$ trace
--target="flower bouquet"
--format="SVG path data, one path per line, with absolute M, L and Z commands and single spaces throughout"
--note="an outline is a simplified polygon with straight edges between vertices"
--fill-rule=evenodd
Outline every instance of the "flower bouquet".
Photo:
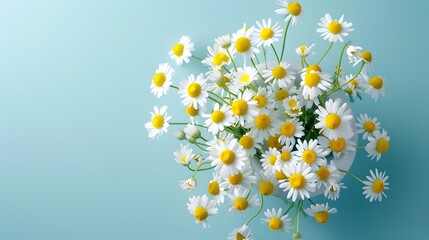
M 199 58 L 193 54 L 194 45 L 189 37 L 183 36 L 171 49 L 169 56 L 179 65 L 195 60 L 208 67 L 208 72 L 196 75 L 192 74 L 177 85 L 172 82 L 175 71 L 168 63 L 160 64 L 152 78 L 151 91 L 158 98 L 176 89 L 189 119 L 189 121 L 173 122 L 167 112 L 167 106 L 155 107 L 150 120 L 146 125 L 149 137 L 155 139 L 166 132 L 170 125 L 182 126 L 181 130 L 173 133 L 178 139 L 187 142 L 173 155 L 176 162 L 191 171 L 190 178 L 179 183 L 183 189 L 191 190 L 196 187 L 198 174 L 209 171 L 213 176 L 212 181 L 203 184 L 207 187 L 207 195 L 190 197 L 187 207 L 195 221 L 208 228 L 208 219 L 218 212 L 218 207 L 225 203 L 231 212 L 254 211 L 254 215 L 230 233 L 228 239 L 253 239 L 249 224 L 263 212 L 261 221 L 274 231 L 282 230 L 287 232 L 292 229 L 293 239 L 301 239 L 300 226 L 301 215 L 309 215 L 322 224 L 328 221 L 331 215 L 337 213 L 337 209 L 329 206 L 327 200 L 317 204 L 312 198 L 322 193 L 328 200 L 336 201 L 345 187 L 340 181 L 347 174 L 363 184 L 363 195 L 370 201 L 376 200 L 381 201 L 389 185 L 385 172 L 371 169 L 365 181 L 353 174 L 349 170 L 357 150 L 366 150 L 369 158 L 378 160 L 388 151 L 390 138 L 377 120 L 365 114 L 354 117 L 350 103 L 361 98 L 364 93 L 369 94 L 376 101 L 380 95 L 384 95 L 385 79 L 380 76 L 369 74 L 367 70 L 373 59 L 371 52 L 348 42 L 343 44 L 336 68 L 329 72 L 322 68 L 323 61 L 335 43 L 341 42 L 353 31 L 352 24 L 344 20 L 344 16 L 334 20 L 329 13 L 321 18 L 317 31 L 329 44 L 327 50 L 312 63 L 308 57 L 313 54 L 314 44 L 298 46 L 295 50 L 301 61 L 293 62 L 284 59 L 288 28 L 295 25 L 301 16 L 301 3 L 278 0 L 280 7 L 275 12 L 285 17 L 285 28 L 271 19 L 257 21 L 255 26 L 245 25 L 232 35 L 224 35 L 216 38 L 213 45 L 208 47 L 207 57 Z M 284 199 L 284 208 L 267 208 L 263 199 L 270 196 Z M 342 66 L 347 57 L 352 66 L 358 66 L 354 73 L 346 74 Z M 357 133 L 368 142 L 364 147 L 357 147 Z

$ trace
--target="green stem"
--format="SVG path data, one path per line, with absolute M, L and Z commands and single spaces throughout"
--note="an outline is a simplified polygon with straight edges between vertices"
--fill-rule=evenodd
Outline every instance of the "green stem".
M 363 179 L 362 181 L 361 179 L 350 172 L 345 170 L 339 169 L 338 168 L 339 171 L 347 174 L 354 178 L 360 182 L 363 183 Z
M 237 68 L 234 60 L 231 54 L 230 55 L 230 51 L 227 49 L 226 49 L 229 56 L 234 67 L 235 71 L 237 71 Z
M 257 63 L 260 64 L 260 62 L 258 58 L 256 53 L 254 53 L 254 57 L 255 57 Z
M 264 60 L 266 68 L 268 68 L 267 63 L 267 57 L 266 56 L 267 52 L 264 46 L 263 45 L 263 50 Z
M 365 62 L 363 62 L 359 70 L 350 80 L 343 84 L 335 88 L 326 94 L 326 96 L 327 96 L 341 89 L 348 84 L 354 79 L 359 76 L 359 75 L 363 69 L 365 64 Z
M 257 68 L 255 63 L 252 57 L 251 60 L 251 61 L 258 74 L 262 80 L 263 81 L 265 81 L 262 75 Z
M 169 85 L 173 88 L 179 90 L 179 88 L 178 87 L 174 85 Z
M 247 221 L 245 225 L 247 225 L 257 216 L 258 216 L 261 211 L 263 207 L 264 202 L 263 199 L 264 199 L 262 194 L 260 192 L 260 199 L 261 201 L 260 206 L 257 212 Z
M 278 62 L 279 64 L 280 62 L 280 60 L 276 50 L 273 44 L 271 44 L 271 46 L 273 50 L 275 55 Z
M 291 21 L 291 20 L 290 18 L 286 25 L 284 33 L 282 48 L 281 57 L 280 56 L 280 61 L 282 61 L 284 54 L 286 39 L 287 34 Z
M 195 170 L 194 169 L 194 173 L 192 177 L 192 178 L 196 178 L 195 177 L 198 171 L 200 171 L 201 166 L 202 166 L 208 163 L 210 164 L 210 162 L 206 162 L 199 164 Z M 187 165 L 189 169 L 191 169 L 189 165 L 190 164 Z
M 173 125 L 187 125 L 190 123 L 180 122 L 171 122 L 168 124 Z M 204 128 L 208 128 L 206 126 L 199 124 L 194 124 L 192 125 L 200 127 Z
M 317 63 L 318 66 L 321 62 L 326 56 L 331 49 L 334 43 L 335 42 L 331 42 L 328 48 L 321 58 Z
M 196 59 L 200 61 L 204 60 L 203 59 L 196 56 L 192 55 L 192 58 Z

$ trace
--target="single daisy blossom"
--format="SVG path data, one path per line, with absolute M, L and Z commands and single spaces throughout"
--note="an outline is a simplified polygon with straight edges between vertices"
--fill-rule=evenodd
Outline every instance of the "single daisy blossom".
M 301 162 L 296 163 L 298 164 L 290 164 L 285 170 L 285 175 L 289 178 L 286 180 L 282 180 L 279 187 L 285 189 L 282 191 L 288 191 L 287 198 L 292 198 L 292 201 L 295 202 L 299 196 L 301 200 L 305 200 L 306 198 L 310 198 L 310 192 L 314 192 L 316 189 L 316 177 L 309 166 Z
M 283 215 L 281 207 L 277 212 L 274 208 L 272 209 L 267 209 L 264 213 L 264 214 L 266 218 L 261 218 L 261 223 L 268 223 L 268 227 L 273 231 L 282 230 L 288 233 L 291 227 L 291 220 L 289 219 L 287 214 Z
M 386 172 L 379 172 L 376 168 L 375 170 L 375 174 L 371 169 L 370 171 L 370 175 L 372 176 L 366 176 L 366 177 L 368 181 L 364 181 L 362 182 L 366 185 L 363 187 L 364 192 L 362 193 L 364 194 L 366 199 L 370 198 L 369 199 L 370 202 L 377 200 L 380 202 L 382 201 L 382 196 L 386 197 L 387 199 L 387 195 L 384 192 L 384 190 L 388 190 L 390 185 L 387 181 L 389 177 L 386 174 Z
M 181 143 L 180 148 L 181 149 L 177 152 L 174 152 L 173 154 L 177 163 L 184 165 L 188 165 L 191 160 L 192 152 L 192 148 L 189 148 L 189 145 L 182 145 Z
M 252 156 L 256 154 L 256 149 L 260 149 L 262 148 L 260 144 L 261 143 L 256 142 L 253 137 L 249 135 L 249 133 L 244 134 L 239 140 L 239 143 L 247 153 L 249 155 L 247 156 Z
M 242 226 L 242 227 L 234 229 L 233 230 L 229 235 L 227 240 L 253 240 L 252 234 L 248 226 L 246 224 Z
M 167 63 L 162 63 L 164 64 L 160 64 L 154 75 L 152 79 L 152 82 L 150 86 L 151 90 L 151 92 L 159 98 L 163 95 L 166 94 L 170 87 L 172 83 L 171 79 L 175 72 L 175 70 Z
M 387 134 L 387 131 L 384 130 L 381 132 L 377 130 L 374 132 L 373 136 L 368 137 L 368 139 L 369 143 L 365 146 L 365 150 L 367 151 L 368 155 L 372 159 L 376 158 L 377 162 L 381 157 L 381 156 L 387 152 L 389 148 L 390 144 L 390 138 Z
M 262 154 L 261 162 L 264 170 L 265 175 L 274 175 L 276 171 L 276 162 L 279 160 L 280 156 L 280 152 L 275 148 L 271 148 L 270 146 L 269 150 L 265 151 L 266 152 Z
M 385 95 L 385 90 L 384 92 L 385 84 L 385 79 L 380 76 L 376 76 L 369 78 L 368 76 L 364 75 L 363 76 L 365 80 L 363 84 L 363 88 L 365 89 L 365 93 L 369 94 L 376 102 L 380 96 L 380 95 L 384 97 Z
M 209 182 L 207 191 L 214 199 L 218 205 L 224 202 L 224 196 L 226 193 L 225 189 L 220 186 L 220 184 L 222 180 L 220 176 L 215 172 L 213 174 L 213 179 Z
M 242 90 L 245 87 L 250 85 L 253 81 L 257 80 L 257 70 L 253 67 L 247 66 L 243 68 L 238 68 L 236 72 L 233 73 L 233 77 L 234 76 L 233 80 L 236 86 L 238 86 L 238 88 Z
M 183 189 L 186 190 L 192 190 L 196 187 L 197 183 L 195 178 L 191 177 L 191 178 L 181 181 L 180 182 L 179 186 Z
M 208 52 L 208 57 L 207 57 L 201 62 L 213 68 L 219 68 L 230 63 L 231 60 L 226 50 L 218 45 L 219 44 L 214 44 L 213 48 L 212 49 L 209 45 L 207 48 Z
M 178 92 L 180 96 L 183 100 L 182 99 L 182 104 L 189 107 L 191 106 L 196 109 L 200 107 L 204 107 L 207 101 L 208 95 L 206 89 L 207 85 L 206 83 L 206 79 L 204 79 L 203 74 L 199 74 L 196 78 L 192 73 L 188 78 L 184 80 L 180 83 Z
M 208 126 L 208 132 L 209 132 L 215 135 L 216 134 L 221 131 L 224 131 L 225 127 L 231 126 L 235 123 L 235 119 L 231 111 L 231 110 L 230 106 L 226 105 L 219 106 L 219 104 L 215 103 L 211 114 L 203 114 L 203 117 L 207 118 L 204 123 L 207 128 Z
M 246 89 L 243 93 L 239 93 L 237 97 L 233 102 L 231 106 L 231 108 L 232 112 L 241 126 L 245 126 L 245 122 L 251 122 L 253 119 L 258 113 L 256 109 L 256 105 L 257 103 L 254 99 L 253 101 L 254 93 L 254 92 L 248 89 Z
M 352 28 L 352 23 L 347 23 L 349 22 L 344 21 L 344 16 L 343 14 L 339 20 L 332 20 L 331 16 L 328 12 L 325 16 L 320 19 L 321 22 L 317 24 L 322 28 L 318 28 L 316 31 L 320 33 L 324 40 L 327 40 L 331 42 L 337 42 L 337 40 L 341 42 L 343 42 L 343 37 L 349 36 L 349 32 L 351 32 L 355 29 Z
M 290 144 L 294 145 L 296 141 L 295 138 L 300 138 L 305 135 L 304 134 L 304 127 L 302 126 L 302 122 L 297 118 L 292 118 L 285 120 L 280 126 L 280 133 L 279 142 L 282 144 L 290 145 Z
M 215 39 L 215 43 L 217 44 L 224 49 L 228 49 L 231 45 L 231 39 L 229 35 L 224 35 L 220 36 Z
M 295 94 L 294 96 L 290 96 L 283 100 L 282 104 L 284 108 L 285 113 L 291 118 L 299 116 L 302 114 L 302 107 L 301 102 L 297 97 Z
M 322 148 L 321 148 L 316 139 L 310 139 L 307 143 L 307 140 L 301 141 L 301 139 L 298 139 L 298 144 L 296 145 L 297 151 L 295 151 L 296 156 L 298 157 L 299 161 L 315 170 L 320 166 L 324 165 L 326 162 L 325 156 L 329 153 L 328 152 Z
M 160 136 L 165 132 L 165 134 L 168 130 L 169 122 L 168 122 L 171 118 L 172 117 L 167 115 L 167 111 L 168 107 L 164 105 L 160 109 L 156 106 L 154 106 L 154 112 L 150 112 L 151 116 L 151 121 L 145 124 L 145 128 L 146 128 L 148 132 L 148 136 L 152 139 L 158 138 Z
M 341 189 L 345 189 L 348 187 L 344 186 L 344 183 L 336 183 L 327 187 L 324 192 L 324 196 L 330 200 L 336 201 L 339 198 Z
M 364 62 L 367 64 L 371 63 L 372 61 L 372 54 L 371 52 L 366 50 L 362 50 L 362 48 L 358 46 L 354 46 L 350 45 L 346 50 L 350 63 L 354 63 L 353 66 L 354 66 L 360 63 L 360 62 Z
M 279 41 L 279 37 L 281 37 L 282 30 L 278 24 L 279 23 L 275 23 L 272 27 L 272 22 L 270 17 L 266 22 L 263 18 L 261 24 L 258 20 L 256 23 L 257 27 L 255 30 L 254 35 L 255 41 L 258 47 L 262 45 L 266 47 L 272 45 L 274 42 Z
M 259 109 L 273 109 L 274 107 L 274 96 L 272 91 L 264 87 L 259 87 L 257 92 L 253 98 L 257 103 L 256 106 Z
M 259 49 L 256 46 L 256 42 L 254 38 L 252 37 L 254 32 L 254 27 L 248 28 L 245 25 L 235 33 L 232 36 L 232 42 L 234 47 L 232 53 L 238 52 L 237 53 L 242 55 L 244 59 L 248 59 L 253 57 L 253 55 L 259 53 Z
M 274 11 L 278 14 L 282 15 L 286 15 L 285 21 L 291 21 L 292 25 L 295 25 L 298 21 L 302 11 L 302 7 L 301 4 L 295 1 L 288 2 L 290 1 L 287 0 L 278 0 L 277 4 L 278 3 L 282 7 Z
M 311 54 L 314 54 L 314 52 L 311 52 L 311 51 L 315 44 L 313 44 L 315 43 L 311 44 L 308 48 L 307 45 L 302 45 L 296 48 L 295 51 L 299 57 L 306 57 Z
M 259 175 L 259 179 L 257 183 L 257 184 L 259 191 L 262 195 L 267 196 L 271 195 L 274 191 L 278 183 L 275 178 L 275 175 L 273 174 L 266 175 L 264 172 L 264 171 L 261 170 Z
M 371 136 L 375 131 L 380 130 L 380 124 L 375 117 L 373 118 L 369 117 L 366 113 L 364 114 L 360 114 L 360 115 L 357 119 L 356 128 L 357 126 L 357 133 L 363 133 L 363 138 L 364 140 Z
M 305 211 L 309 216 L 314 217 L 316 221 L 322 224 L 326 223 L 329 219 L 329 216 L 332 214 L 338 213 L 336 208 L 329 208 L 328 203 L 325 204 L 322 204 L 310 205 L 310 208 L 305 209 Z
M 261 142 L 268 139 L 269 136 L 274 136 L 279 133 L 280 127 L 280 118 L 279 120 L 280 113 L 279 111 L 275 111 L 261 110 L 255 118 L 251 122 L 247 122 L 245 126 L 246 128 L 250 128 L 249 135 L 253 137 L 257 142 Z
M 255 195 L 247 197 L 249 189 L 244 188 L 234 188 L 233 193 L 228 195 L 231 201 L 229 211 L 232 212 L 240 212 L 244 211 L 250 207 L 257 206 L 259 205 L 259 201 L 257 196 Z
M 319 143 L 322 148 L 327 150 L 328 153 L 332 152 L 334 158 L 338 158 L 342 155 L 347 153 L 348 152 L 352 152 L 356 151 L 355 144 L 355 142 L 351 138 L 355 136 L 353 132 L 346 132 L 344 136 L 340 137 L 338 137 L 335 139 L 330 139 L 324 136 L 319 136 L 318 139 Z
M 189 213 L 194 216 L 196 224 L 200 223 L 202 224 L 204 228 L 210 227 L 207 222 L 208 215 L 209 216 L 214 215 L 218 213 L 218 209 L 216 206 L 216 202 L 213 200 L 209 201 L 207 196 L 205 194 L 201 196 L 194 196 L 190 198 L 189 199 L 189 203 L 187 203 Z
M 362 93 L 362 87 L 363 79 L 360 75 L 356 77 L 355 78 L 353 74 L 351 74 L 344 77 L 340 77 L 340 84 L 343 85 L 343 90 L 348 94 L 354 97 L 358 96 L 358 94 Z
M 263 71 L 263 76 L 265 79 L 265 83 L 271 82 L 274 84 L 278 84 L 278 86 L 282 88 L 286 88 L 291 84 L 293 83 L 296 77 L 295 76 L 296 73 L 290 70 L 289 70 L 291 65 L 290 63 L 284 62 L 280 62 L 278 65 Z
M 347 133 L 352 131 L 350 122 L 353 118 L 351 111 L 348 107 L 347 103 L 342 103 L 341 99 L 338 98 L 334 100 L 330 99 L 326 102 L 325 107 L 321 106 L 315 111 L 318 116 L 317 118 L 318 122 L 316 123 L 315 128 L 320 129 L 321 133 L 330 139 L 335 139 L 341 136 L 345 136 Z
M 326 187 L 336 184 L 340 176 L 340 173 L 332 160 L 328 166 L 326 163 L 318 167 L 316 171 L 316 176 L 317 182 L 316 186 L 318 190 L 322 185 L 322 184 Z
M 225 176 L 225 181 L 221 182 L 220 186 L 223 188 L 228 189 L 243 188 L 248 189 L 250 188 L 252 184 L 256 183 L 256 176 L 253 175 L 253 171 L 251 167 L 247 164 L 245 164 L 245 166 L 235 174 L 233 174 Z
M 194 51 L 195 50 L 194 45 L 195 44 L 191 42 L 191 39 L 187 36 L 182 36 L 179 42 L 173 45 L 172 49 L 169 53 L 171 59 L 175 60 L 175 61 L 177 65 L 181 65 L 184 63 L 182 62 L 188 63 L 189 59 L 192 55 L 192 51 Z
M 302 72 L 301 77 L 302 81 L 300 83 L 302 89 L 302 93 L 303 97 L 307 100 L 312 100 L 316 98 L 322 94 L 322 91 L 326 91 L 330 89 L 332 80 L 329 74 L 324 73 L 317 71 L 312 70 L 309 72 L 306 71 Z
M 293 151 L 293 149 L 295 145 L 293 144 L 289 144 L 291 145 L 287 145 L 283 146 L 280 152 L 280 157 L 278 161 L 276 163 L 276 174 L 279 170 L 280 171 L 287 168 L 289 164 L 296 164 L 298 160 L 298 158 Z
M 217 145 L 216 145 L 210 150 L 210 154 L 209 159 L 212 160 L 212 166 L 215 166 L 216 171 L 220 173 L 223 177 L 236 174 L 244 167 L 245 163 L 244 161 L 247 159 L 247 155 L 243 148 L 239 144 L 236 139 L 229 141 L 219 141 Z

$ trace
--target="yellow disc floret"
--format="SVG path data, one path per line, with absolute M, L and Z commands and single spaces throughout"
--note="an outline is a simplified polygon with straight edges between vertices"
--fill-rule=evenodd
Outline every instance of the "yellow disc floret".
M 289 179 L 290 186 L 295 189 L 301 189 L 306 185 L 306 181 L 305 177 L 301 174 L 299 173 L 295 173 L 297 174 L 292 174 Z
M 155 73 L 152 80 L 153 84 L 158 87 L 162 87 L 166 80 L 166 77 L 164 73 L 160 72 L 156 73 Z
M 372 60 L 372 56 L 371 52 L 367 51 L 363 51 L 361 54 L 361 56 L 366 62 L 370 63 Z
M 322 211 L 315 213 L 314 219 L 315 217 L 316 221 L 322 224 L 327 222 L 329 218 L 329 213 L 326 211 Z
M 187 115 L 191 116 L 192 117 L 197 116 L 199 112 L 200 111 L 192 106 L 188 106 L 190 107 L 186 107 L 186 111 Z
M 276 169 L 275 177 L 277 181 L 284 180 L 288 179 L 287 178 L 287 177 L 284 173 L 283 171 L 277 171 Z
M 311 88 L 312 87 L 314 87 L 318 85 L 320 81 L 320 75 L 314 72 L 311 72 L 306 74 L 304 81 L 306 85 L 307 86 Z
M 196 220 L 200 221 L 204 221 L 208 216 L 208 211 L 206 210 L 207 209 L 201 206 L 200 206 L 196 207 L 196 208 L 194 212 L 194 216 Z
M 253 138 L 247 135 L 245 135 L 240 138 L 239 143 L 244 149 L 250 149 L 254 146 L 254 142 Z
M 340 137 L 339 136 L 336 140 L 334 139 L 329 141 L 329 146 L 332 151 L 337 152 L 342 152 L 346 147 L 346 142 L 344 138 Z
M 291 2 L 288 6 L 287 9 L 290 14 L 294 16 L 296 16 L 300 15 L 302 9 L 301 5 L 297 2 L 293 1 L 295 2 Z
M 328 31 L 332 33 L 333 34 L 339 34 L 342 30 L 342 25 L 337 21 L 332 21 L 332 22 L 328 24 Z
M 274 217 L 272 218 L 271 218 L 268 224 L 270 229 L 274 231 L 276 231 L 280 229 L 283 225 L 283 223 L 280 218 Z
M 281 157 L 280 157 L 283 162 L 286 162 L 290 160 L 291 158 L 291 153 L 288 151 L 282 151 L 281 153 Z
M 229 176 L 228 178 L 228 182 L 232 185 L 235 185 L 233 186 L 240 184 L 243 180 L 243 176 L 241 172 L 238 173 L 234 175 Z
M 213 61 L 212 61 L 215 66 L 219 66 L 223 64 L 224 63 L 228 62 L 229 58 L 226 54 L 222 53 L 218 53 L 213 57 Z
M 281 66 L 277 66 L 273 68 L 272 72 L 272 76 L 276 79 L 281 79 L 285 77 L 287 73 L 287 70 Z
M 379 153 L 383 154 L 388 151 L 389 147 L 390 144 L 388 140 L 384 138 L 381 138 L 377 141 L 376 146 L 376 151 Z
M 201 85 L 198 83 L 191 83 L 188 87 L 187 92 L 188 90 L 188 95 L 193 98 L 197 98 L 200 95 L 201 91 Z
M 281 133 L 283 136 L 290 137 L 294 135 L 295 131 L 295 125 L 291 122 L 286 122 L 281 125 Z
M 260 38 L 263 40 L 267 40 L 273 37 L 274 33 L 274 31 L 270 28 L 265 28 L 261 30 L 260 34 Z
M 306 73 L 310 73 L 312 71 L 318 72 L 322 72 L 322 69 L 316 64 L 313 64 L 309 65 L 306 69 Z
M 383 86 L 383 80 L 380 76 L 377 76 L 370 78 L 368 81 L 369 84 L 376 89 L 381 89 Z
M 212 195 L 213 196 L 217 196 L 220 192 L 219 184 L 218 181 L 211 181 L 208 186 L 208 193 Z
M 228 165 L 232 164 L 235 161 L 236 157 L 235 153 L 232 150 L 226 149 L 220 153 L 220 160 L 223 164 Z
M 239 38 L 238 38 L 235 44 L 235 46 L 238 52 L 241 53 L 247 52 L 251 46 L 251 43 L 249 39 L 245 37 L 241 37 Z
M 237 99 L 239 100 L 234 101 L 231 108 L 233 113 L 238 116 L 241 116 L 246 114 L 248 110 L 248 105 L 246 101 L 242 99 Z
M 318 173 L 316 173 L 318 177 L 322 180 L 326 181 L 330 176 L 330 172 L 328 168 L 326 167 L 320 167 L 317 172 Z
M 249 205 L 247 199 L 243 197 L 237 197 L 234 201 L 233 205 L 236 210 L 242 211 L 246 209 L 247 209 L 248 205 Z
M 267 180 L 264 180 L 259 183 L 259 189 L 260 193 L 264 195 L 264 196 L 268 196 L 272 194 L 275 188 L 273 183 L 272 182 Z
M 164 117 L 160 114 L 156 114 L 158 115 L 154 115 L 152 119 L 152 126 L 157 129 L 161 129 L 163 127 L 164 123 Z
M 255 122 L 255 127 L 261 130 L 267 129 L 270 125 L 271 124 L 271 120 L 269 116 L 265 114 L 259 114 L 255 119 L 254 124 Z
M 216 111 L 213 111 L 211 115 L 211 120 L 212 118 L 213 123 L 219 123 L 223 121 L 225 117 L 225 116 L 224 112 L 223 112 L 219 110 L 214 110 Z
M 268 162 L 270 165 L 274 165 L 276 163 L 277 159 L 277 157 L 273 155 L 272 155 L 268 158 Z
M 253 97 L 253 101 L 254 99 L 257 103 L 257 107 L 259 108 L 262 108 L 266 106 L 267 102 L 267 98 L 265 96 L 261 95 L 256 95 L 258 96 Z
M 302 159 L 305 163 L 310 164 L 311 164 L 316 161 L 317 157 L 316 153 L 312 150 L 310 149 L 306 149 L 308 150 L 304 150 L 302 154 Z
M 376 179 L 372 185 L 372 190 L 376 193 L 381 193 L 384 189 L 384 182 L 380 179 Z
M 281 101 L 287 98 L 288 96 L 289 98 L 289 94 L 287 90 L 283 89 L 278 89 L 280 90 L 276 91 L 275 96 L 276 101 Z
M 372 121 L 366 121 L 363 125 L 364 130 L 369 133 L 370 133 L 374 132 L 376 128 L 376 124 Z
M 336 129 L 340 126 L 341 122 L 341 118 L 338 114 L 332 113 L 331 113 L 327 115 L 325 119 L 325 124 L 327 128 L 332 129 Z
M 178 57 L 182 56 L 184 51 L 184 45 L 180 43 L 175 44 L 172 48 L 172 50 L 173 54 L 177 56 Z

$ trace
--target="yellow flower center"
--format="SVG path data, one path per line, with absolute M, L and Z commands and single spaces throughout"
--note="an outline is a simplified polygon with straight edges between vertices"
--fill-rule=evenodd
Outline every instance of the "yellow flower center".
M 219 123 L 223 121 L 225 117 L 225 116 L 224 112 L 223 112 L 219 110 L 216 110 L 212 112 L 211 118 L 214 124 L 215 123 Z
M 246 114 L 248 110 L 248 105 L 246 101 L 242 99 L 240 99 L 235 101 L 234 101 L 231 108 L 233 113 L 238 116 L 241 116 Z
M 245 238 L 246 237 L 239 232 L 237 232 L 236 236 L 236 240 L 244 240 Z
M 356 79 L 353 79 L 348 82 L 353 85 L 354 88 L 357 88 L 358 86 L 358 81 L 357 83 Z
M 377 141 L 376 146 L 376 151 L 379 153 L 383 154 L 388 151 L 390 143 L 385 138 L 381 138 Z
M 284 122 L 286 123 L 283 123 L 280 130 L 281 130 L 281 134 L 284 136 L 289 137 L 293 136 L 295 132 L 295 127 L 293 123 L 289 122 Z
M 272 155 L 268 158 L 268 162 L 270 165 L 274 165 L 276 163 L 277 159 L 277 157 L 273 155 Z
M 256 96 L 252 99 L 256 101 L 257 101 L 257 106 L 258 108 L 262 108 L 266 106 L 267 102 L 267 100 L 265 96 L 257 95 L 259 96 Z
M 235 46 L 237 50 L 239 53 L 243 53 L 248 51 L 251 45 L 251 43 L 249 39 L 244 37 L 239 37 L 241 38 L 238 38 L 235 44 Z
M 172 48 L 172 50 L 173 54 L 177 56 L 178 57 L 182 56 L 184 51 L 184 45 L 180 43 L 175 44 Z
M 242 147 L 246 149 L 250 149 L 254 146 L 254 142 L 253 138 L 247 135 L 240 137 L 239 143 Z
M 332 21 L 332 22 L 328 24 L 328 31 L 332 33 L 333 34 L 339 34 L 342 30 L 342 25 L 337 21 Z
M 248 205 L 248 202 L 246 198 L 242 197 L 237 197 L 234 201 L 233 206 L 234 204 L 234 208 L 240 211 L 242 211 L 246 209 L 247 209 Z
M 325 124 L 327 128 L 332 129 L 336 129 L 340 126 L 341 122 L 341 119 L 339 115 L 334 113 L 331 113 L 327 115 L 325 119 Z
M 364 129 L 366 132 L 371 133 L 374 131 L 375 131 L 376 127 L 376 124 L 372 121 L 366 121 L 363 125 Z
M 233 186 L 240 184 L 243 180 L 243 176 L 241 172 L 237 173 L 239 174 L 229 176 L 228 178 L 228 182 L 232 185 L 235 185 Z
M 322 69 L 316 64 L 312 64 L 308 66 L 306 70 L 306 73 L 310 73 L 311 71 L 322 72 Z
M 273 68 L 272 72 L 272 76 L 276 79 L 281 79 L 285 77 L 287 73 L 287 70 L 281 66 L 277 66 Z
M 223 76 L 223 79 L 224 83 L 229 83 L 230 82 L 230 78 L 226 76 Z
M 326 181 L 329 177 L 330 176 L 330 172 L 328 168 L 326 167 L 320 167 L 317 172 L 317 176 L 322 180 Z
M 232 150 L 226 149 L 220 153 L 220 159 L 223 164 L 228 165 L 232 164 L 235 160 L 236 156 L 234 152 Z
M 288 96 L 289 98 L 289 94 L 288 91 L 287 91 L 283 89 L 279 89 L 275 94 L 275 97 L 276 101 L 281 101 L 287 98 Z
M 188 95 L 193 98 L 195 98 L 199 96 L 201 92 L 201 87 L 199 83 L 193 83 L 188 86 Z
M 314 72 L 311 72 L 306 74 L 304 81 L 306 85 L 307 86 L 311 88 L 312 87 L 314 87 L 318 85 L 320 81 L 320 75 Z
M 212 195 L 212 196 L 216 196 L 218 195 L 220 191 L 219 184 L 217 181 L 213 181 L 209 183 L 208 188 L 208 193 Z
M 289 151 L 282 151 L 281 154 L 281 160 L 285 162 L 289 161 L 291 157 L 291 155 Z
M 164 123 L 164 118 L 161 114 L 157 114 L 155 115 L 154 115 L 152 119 L 152 123 L 153 127 L 157 129 L 161 129 L 163 127 Z
M 315 214 L 314 218 L 315 216 L 316 221 L 322 224 L 327 222 L 329 218 L 329 213 L 326 211 L 321 211 L 316 213 Z
M 261 130 L 267 129 L 270 125 L 271 124 L 271 120 L 269 116 L 265 114 L 259 114 L 255 119 L 255 123 L 254 121 L 256 128 L 257 128 Z
M 292 98 L 289 102 L 289 106 L 291 109 L 296 108 L 298 103 L 297 100 L 293 99 Z
M 304 162 L 308 164 L 312 164 L 317 158 L 317 157 L 316 153 L 312 150 L 310 149 L 306 149 L 308 150 L 304 150 L 302 154 L 302 158 Z
M 268 224 L 270 229 L 274 231 L 276 231 L 280 229 L 283 225 L 283 223 L 280 218 L 274 217 L 270 219 L 269 224 Z
M 265 28 L 261 30 L 260 34 L 260 38 L 263 40 L 267 40 L 273 37 L 274 33 L 272 29 L 270 28 Z
M 279 134 L 274 135 L 276 136 L 271 136 L 271 134 L 268 138 L 267 143 L 268 147 L 276 148 L 277 149 L 281 149 L 283 147 L 281 143 L 278 141 L 280 136 Z
M 219 66 L 223 64 L 224 62 L 228 62 L 229 58 L 226 54 L 222 53 L 218 53 L 213 57 L 213 61 L 212 61 L 215 66 Z
M 302 9 L 301 5 L 297 2 L 292 2 L 288 5 L 287 9 L 289 13 L 295 16 L 301 15 L 300 14 Z
M 370 62 L 372 61 L 372 56 L 371 52 L 367 51 L 363 51 L 361 54 L 361 56 L 365 61 L 369 63 Z
M 305 45 L 301 45 L 299 48 L 302 54 L 304 54 L 307 49 L 307 46 Z
M 339 137 L 335 140 L 330 140 L 329 145 L 330 149 L 335 152 L 342 152 L 346 147 L 346 142 L 344 138 L 340 137 Z
M 243 74 L 240 79 L 241 84 L 242 83 L 246 83 L 245 84 L 250 82 L 250 75 L 248 74 Z
M 381 193 L 384 189 L 384 182 L 380 179 L 376 179 L 372 185 L 372 190 L 376 193 Z
M 278 181 L 287 179 L 287 176 L 281 171 L 276 171 L 275 176 L 276 180 L 278 180 Z
M 196 208 L 194 212 L 194 216 L 196 220 L 201 221 L 205 220 L 208 216 L 208 212 L 204 207 L 200 206 Z
M 383 79 L 381 77 L 377 76 L 373 77 L 368 80 L 368 83 L 376 89 L 381 89 L 383 86 Z
M 264 195 L 264 196 L 268 196 L 272 194 L 270 193 L 273 193 L 275 187 L 274 186 L 272 182 L 267 180 L 262 180 L 259 185 L 259 189 L 260 193 Z
M 289 182 L 292 188 L 297 189 L 301 189 L 306 185 L 306 181 L 305 177 L 301 174 L 299 173 L 295 173 L 297 174 L 292 174 L 289 179 Z
M 153 84 L 158 87 L 162 87 L 166 80 L 166 77 L 164 73 L 160 72 L 156 73 L 155 73 L 152 80 Z
M 188 107 L 186 107 L 186 111 L 187 115 L 193 117 L 198 115 L 199 112 L 200 111 L 192 106 Z

